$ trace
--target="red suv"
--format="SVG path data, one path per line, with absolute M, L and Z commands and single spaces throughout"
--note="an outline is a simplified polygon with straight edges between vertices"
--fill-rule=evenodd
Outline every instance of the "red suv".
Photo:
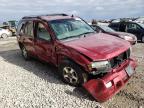
M 17 34 L 18 34 L 17 38 L 19 46 L 22 52 L 23 57 L 27 60 L 31 57 L 35 57 L 46 62 L 54 64 L 58 68 L 58 72 L 63 80 L 65 82 L 69 84 L 74 86 L 78 86 L 82 85 L 86 90 L 90 92 L 93 97 L 99 101 L 105 101 L 119 91 L 125 84 L 133 74 L 136 67 L 136 62 L 132 59 L 130 55 L 131 51 L 130 45 L 128 42 L 116 37 L 109 35 L 101 33 L 96 33 L 85 21 L 78 17 L 70 16 L 63 14 L 48 14 L 50 15 L 31 16 L 23 17 L 18 25 Z

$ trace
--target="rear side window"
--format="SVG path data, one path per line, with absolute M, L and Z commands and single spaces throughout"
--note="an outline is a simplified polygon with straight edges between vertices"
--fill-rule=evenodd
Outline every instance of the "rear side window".
M 110 27 L 118 27 L 120 25 L 117 23 L 114 23 L 110 24 Z
M 18 24 L 17 29 L 17 33 L 20 34 L 24 34 L 24 27 L 26 22 L 24 21 L 20 21 Z
M 112 23 L 108 26 L 114 29 L 115 30 L 119 30 L 119 23 Z
M 31 21 L 32 22 L 27 22 L 24 28 L 24 33 L 25 35 L 33 37 L 34 36 L 33 31 L 33 22 Z

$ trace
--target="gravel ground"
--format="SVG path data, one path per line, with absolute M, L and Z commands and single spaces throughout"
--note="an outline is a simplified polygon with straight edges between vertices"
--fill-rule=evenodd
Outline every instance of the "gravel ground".
M 4 40 L 0 40 L 0 108 L 144 108 L 144 73 L 143 75 L 144 70 L 143 65 L 144 67 L 144 44 L 140 43 L 135 46 L 134 45 L 133 51 L 135 52 L 134 55 L 138 60 L 139 64 L 139 66 L 136 73 L 126 86 L 115 96 L 111 99 L 104 103 L 99 103 L 93 100 L 86 91 L 82 88 L 78 88 L 72 87 L 63 83 L 59 78 L 57 74 L 57 71 L 55 67 L 45 63 L 42 63 L 37 60 L 25 61 L 21 56 L 20 51 L 18 48 L 17 43 L 15 38 L 11 38 Z

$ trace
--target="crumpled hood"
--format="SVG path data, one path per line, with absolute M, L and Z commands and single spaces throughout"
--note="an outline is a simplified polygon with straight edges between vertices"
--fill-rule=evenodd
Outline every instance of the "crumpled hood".
M 97 33 L 99 34 L 89 34 L 85 36 L 87 37 L 81 37 L 80 39 L 76 39 L 71 41 L 67 41 L 63 42 L 63 44 L 69 47 L 74 49 L 88 57 L 94 61 L 101 60 L 106 60 L 114 57 L 125 51 L 129 48 L 130 48 L 130 46 L 129 42 L 126 41 L 116 37 L 102 33 Z

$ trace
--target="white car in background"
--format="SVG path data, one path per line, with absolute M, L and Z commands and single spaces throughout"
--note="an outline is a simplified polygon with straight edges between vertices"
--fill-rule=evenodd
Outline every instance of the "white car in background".
M 0 38 L 6 38 L 13 35 L 12 34 L 8 29 L 7 29 L 0 28 Z

